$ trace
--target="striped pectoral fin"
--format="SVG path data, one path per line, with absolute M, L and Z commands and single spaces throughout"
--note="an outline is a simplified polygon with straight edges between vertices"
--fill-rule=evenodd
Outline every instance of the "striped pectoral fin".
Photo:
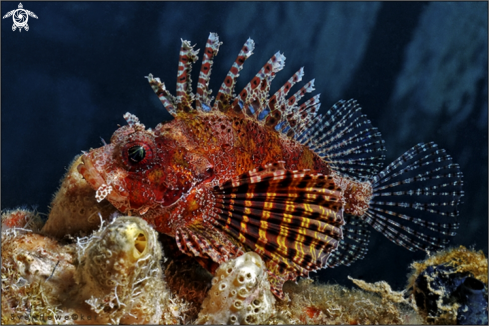
M 462 174 L 458 165 L 452 162 L 452 158 L 443 149 L 439 149 L 435 143 L 420 144 L 415 146 L 389 165 L 372 180 L 373 196 L 368 210 L 364 216 L 364 220 L 386 236 L 390 240 L 411 250 L 419 249 L 429 251 L 437 250 L 444 247 L 449 241 L 449 237 L 454 236 L 459 224 L 455 221 L 458 214 L 458 206 L 463 195 L 462 186 Z
M 336 249 L 342 237 L 343 213 L 343 202 L 342 191 L 335 183 L 333 177 L 314 173 L 308 170 L 296 171 L 285 170 L 283 163 L 266 165 L 227 181 L 214 188 L 215 201 L 213 218 L 221 228 L 262 256 L 270 272 L 275 275 L 277 286 L 272 285 L 274 293 L 282 297 L 281 285 L 288 279 L 294 279 L 298 276 L 307 276 L 309 272 L 325 267 L 330 253 Z

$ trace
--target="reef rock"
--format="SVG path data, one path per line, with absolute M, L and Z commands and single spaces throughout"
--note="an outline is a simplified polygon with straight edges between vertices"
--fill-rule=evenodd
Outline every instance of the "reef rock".
M 447 324 L 488 324 L 487 260 L 483 253 L 473 251 L 461 246 L 460 247 L 439 252 L 423 262 L 417 262 L 412 265 L 414 272 L 410 279 L 410 283 L 413 289 L 413 294 L 419 314 L 424 318 L 427 323 Z

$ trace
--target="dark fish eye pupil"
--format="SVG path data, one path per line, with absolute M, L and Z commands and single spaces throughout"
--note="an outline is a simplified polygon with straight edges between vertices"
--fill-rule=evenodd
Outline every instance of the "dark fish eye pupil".
M 130 148 L 129 148 L 128 152 L 128 156 L 129 160 L 135 163 L 139 163 L 140 162 L 144 159 L 146 152 L 143 146 L 138 145 Z

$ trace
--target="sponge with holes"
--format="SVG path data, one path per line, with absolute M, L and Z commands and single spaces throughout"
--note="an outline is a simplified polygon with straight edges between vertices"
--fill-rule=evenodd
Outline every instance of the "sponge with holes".
M 230 260 L 223 264 L 216 270 L 216 274 L 212 281 L 212 287 L 202 305 L 197 324 L 262 324 L 268 320 L 273 313 L 275 300 L 273 295 L 270 290 L 270 285 L 268 281 L 264 263 L 259 255 L 253 252 L 248 252 L 237 258 Z

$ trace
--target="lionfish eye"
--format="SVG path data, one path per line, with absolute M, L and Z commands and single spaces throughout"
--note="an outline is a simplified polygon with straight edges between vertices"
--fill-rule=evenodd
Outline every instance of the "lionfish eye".
M 123 162 L 125 166 L 128 170 L 133 172 L 146 167 L 154 161 L 154 155 L 153 150 L 149 142 L 139 140 L 126 143 L 121 150 L 121 157 Z
M 145 157 L 146 153 L 146 151 L 144 147 L 139 145 L 135 145 L 137 146 L 133 146 L 128 149 L 128 157 L 132 162 L 137 163 L 141 162 Z

